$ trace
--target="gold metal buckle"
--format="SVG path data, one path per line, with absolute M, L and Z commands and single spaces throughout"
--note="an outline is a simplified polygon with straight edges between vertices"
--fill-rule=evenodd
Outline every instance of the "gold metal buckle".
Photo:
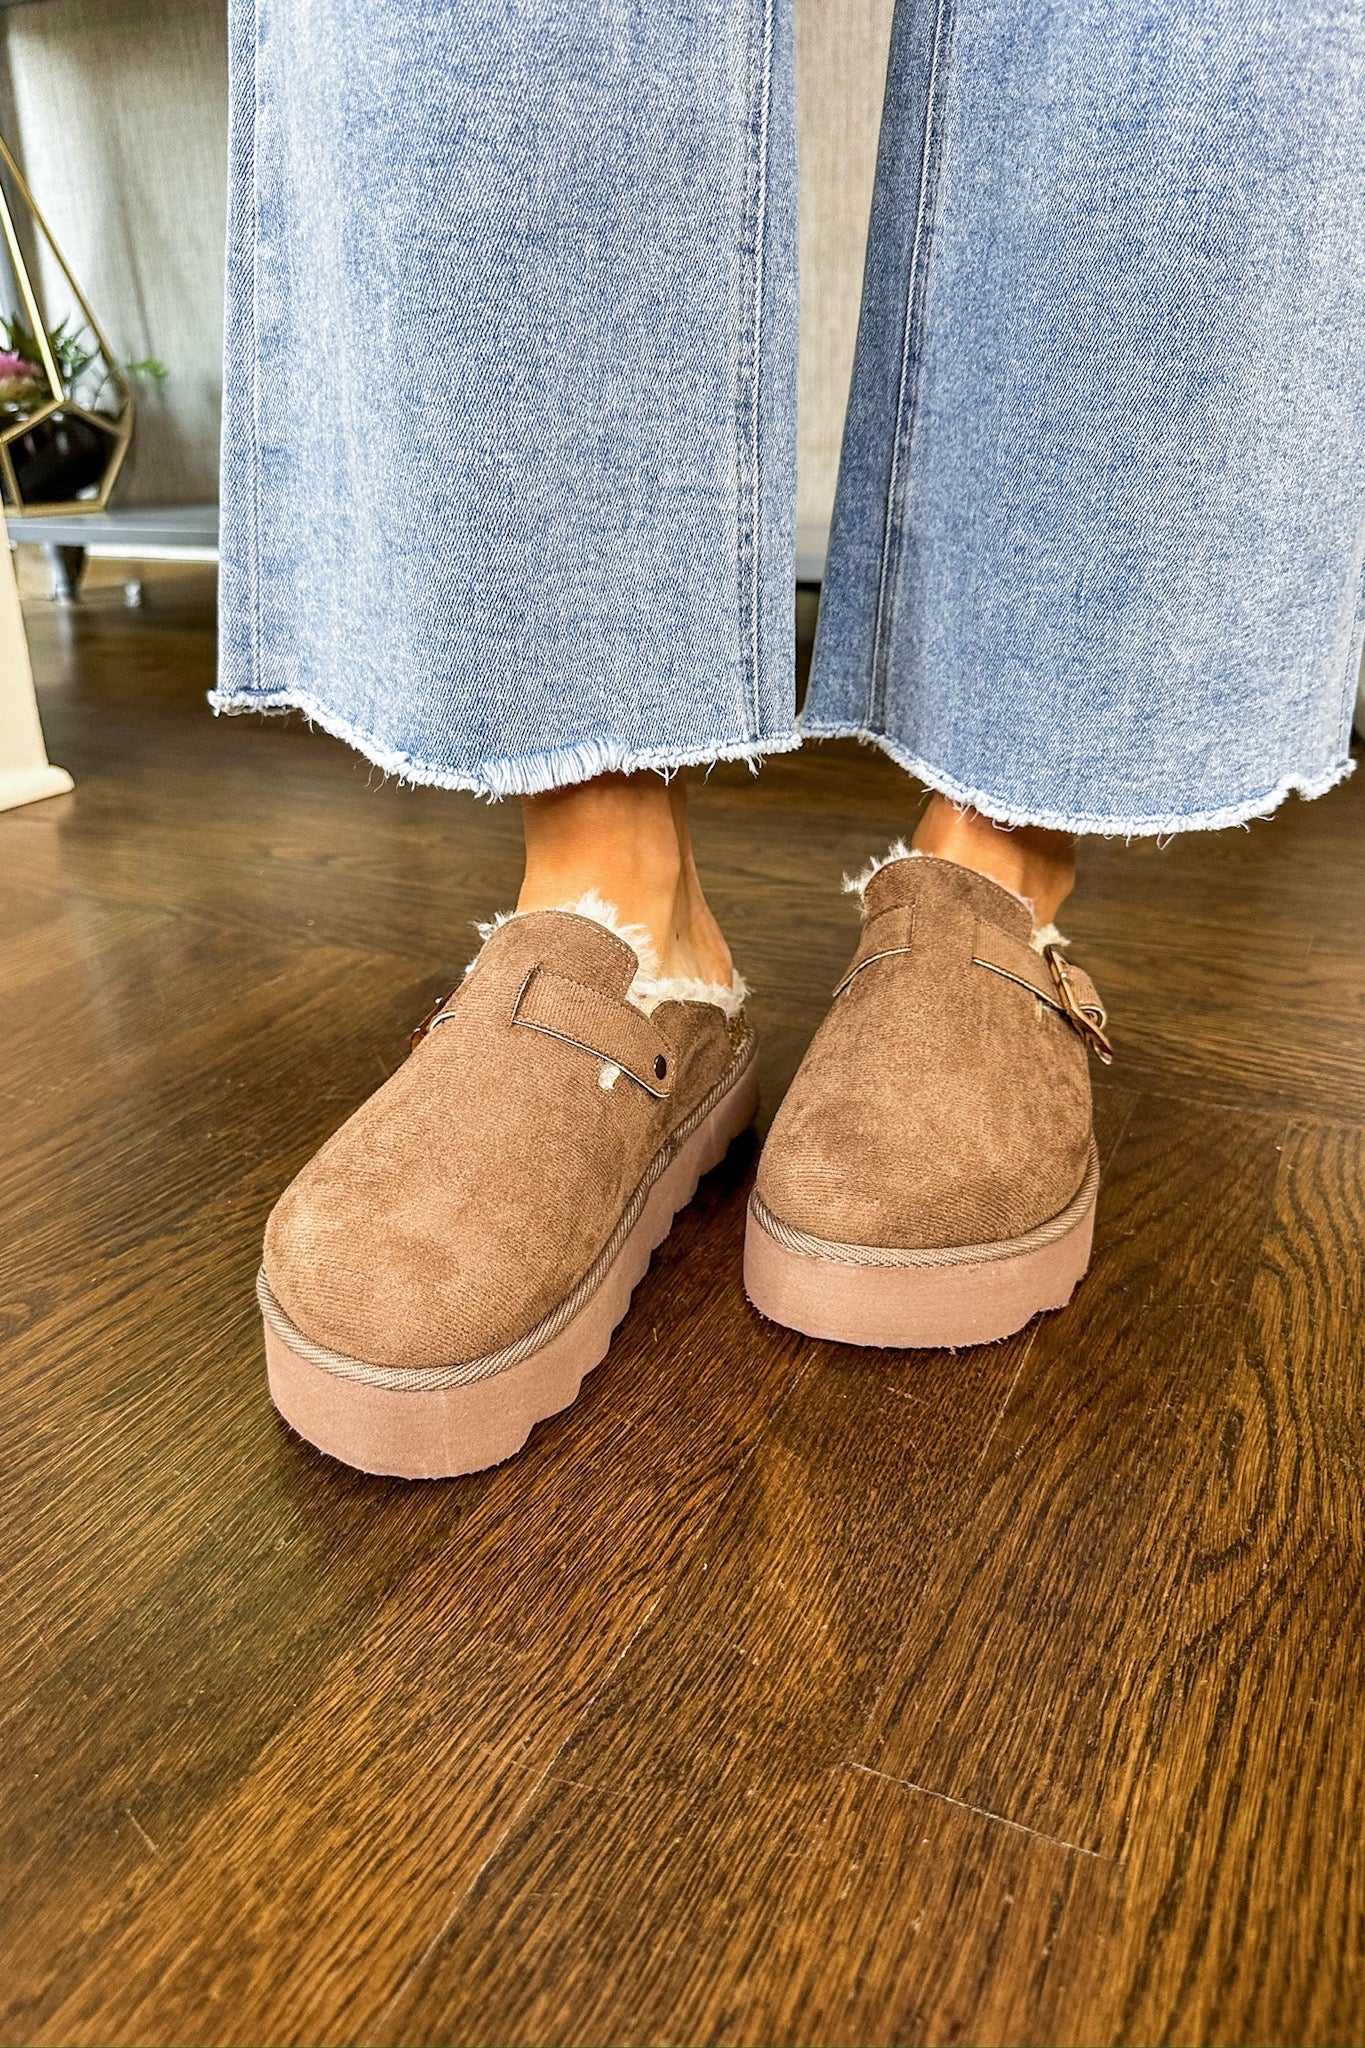
M 1053 942 L 1043 947 L 1043 954 L 1051 973 L 1063 1014 L 1104 1064 L 1112 1064 L 1115 1050 L 1106 1034 L 1107 1014 L 1098 1002 L 1092 1005 L 1081 1003 L 1071 981 L 1069 965 L 1060 946 Z

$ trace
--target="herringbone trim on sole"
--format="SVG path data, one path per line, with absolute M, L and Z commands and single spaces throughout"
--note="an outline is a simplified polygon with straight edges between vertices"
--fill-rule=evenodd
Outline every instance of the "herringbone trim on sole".
M 408 1478 L 454 1477 L 501 1462 L 522 1447 L 534 1425 L 572 1404 L 587 1373 L 600 1363 L 656 1248 L 693 1195 L 702 1176 L 717 1165 L 754 1116 L 758 1094 L 757 1062 L 750 1037 L 723 1078 L 655 1157 L 604 1251 L 562 1304 L 517 1344 L 466 1365 L 411 1371 L 367 1364 L 312 1343 L 286 1316 L 261 1273 L 259 1281 L 271 1397 L 282 1416 L 306 1441 L 359 1470 Z
M 1088 1269 L 1099 1179 L 1098 1154 L 1094 1142 L 1077 1195 L 1057 1215 L 1019 1238 L 971 1246 L 910 1249 L 836 1243 L 793 1229 L 771 1213 L 754 1190 L 746 1223 L 744 1279 L 751 1303 L 770 1319 L 809 1335 L 854 1344 L 892 1348 L 954 1347 L 996 1341 L 1015 1332 L 1041 1311 L 1063 1307 Z

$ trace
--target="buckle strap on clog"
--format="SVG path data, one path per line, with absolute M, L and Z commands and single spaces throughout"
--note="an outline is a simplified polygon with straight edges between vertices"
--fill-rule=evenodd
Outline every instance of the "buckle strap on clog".
M 673 1091 L 675 1058 L 671 1045 L 648 1016 L 625 1001 L 537 965 L 525 978 L 513 1003 L 512 1025 L 537 1031 L 575 1047 L 616 1068 L 656 1099 L 667 1099 Z
M 643 1012 L 594 988 L 537 966 L 522 981 L 513 1004 L 511 1023 L 555 1037 L 616 1068 L 656 1099 L 668 1099 L 673 1089 L 675 1056 L 671 1044 Z M 458 990 L 439 999 L 411 1033 L 411 1050 L 415 1050 L 430 1033 L 455 1014 L 451 1007 Z
M 1113 1061 L 1113 1047 L 1106 1033 L 1107 1015 L 1097 991 L 1086 971 L 1067 959 L 1062 946 L 1052 941 L 1040 951 L 999 928 L 981 920 L 977 923 L 972 962 L 1027 988 L 1071 1025 L 1105 1065 Z
M 866 919 L 854 960 L 832 993 L 837 999 L 858 975 L 874 962 L 911 951 L 914 925 L 914 904 L 896 904 Z

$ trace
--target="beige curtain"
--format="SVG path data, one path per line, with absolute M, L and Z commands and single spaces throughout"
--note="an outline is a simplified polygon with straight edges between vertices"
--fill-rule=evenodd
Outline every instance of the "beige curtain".
M 797 0 L 797 52 L 801 170 L 801 343 L 798 523 L 807 546 L 821 543 L 829 522 L 852 362 L 893 0 Z

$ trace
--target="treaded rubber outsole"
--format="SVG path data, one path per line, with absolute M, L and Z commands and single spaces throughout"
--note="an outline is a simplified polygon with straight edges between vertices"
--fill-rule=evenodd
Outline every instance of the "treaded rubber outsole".
M 1064 1306 L 1089 1267 L 1098 1187 L 1098 1156 L 1093 1143 L 1086 1174 L 1076 1195 L 1059 1215 L 1015 1241 L 917 1252 L 823 1241 L 786 1226 L 768 1211 L 755 1189 L 746 1218 L 744 1284 L 751 1303 L 769 1319 L 813 1337 L 883 1349 L 959 1347 L 997 1341 L 1022 1328 L 1035 1314 Z
M 750 1055 L 728 1088 L 650 1185 L 641 1213 L 603 1277 L 576 1314 L 541 1347 L 504 1369 L 448 1387 L 404 1387 L 397 1372 L 340 1359 L 332 1370 L 316 1361 L 323 1352 L 294 1329 L 261 1280 L 269 1391 L 282 1417 L 305 1440 L 351 1467 L 373 1474 L 418 1479 L 457 1477 L 502 1462 L 523 1447 L 534 1425 L 573 1404 L 586 1374 L 601 1362 L 656 1249 L 706 1173 L 716 1166 L 754 1117 L 758 1098 L 758 1062 Z

